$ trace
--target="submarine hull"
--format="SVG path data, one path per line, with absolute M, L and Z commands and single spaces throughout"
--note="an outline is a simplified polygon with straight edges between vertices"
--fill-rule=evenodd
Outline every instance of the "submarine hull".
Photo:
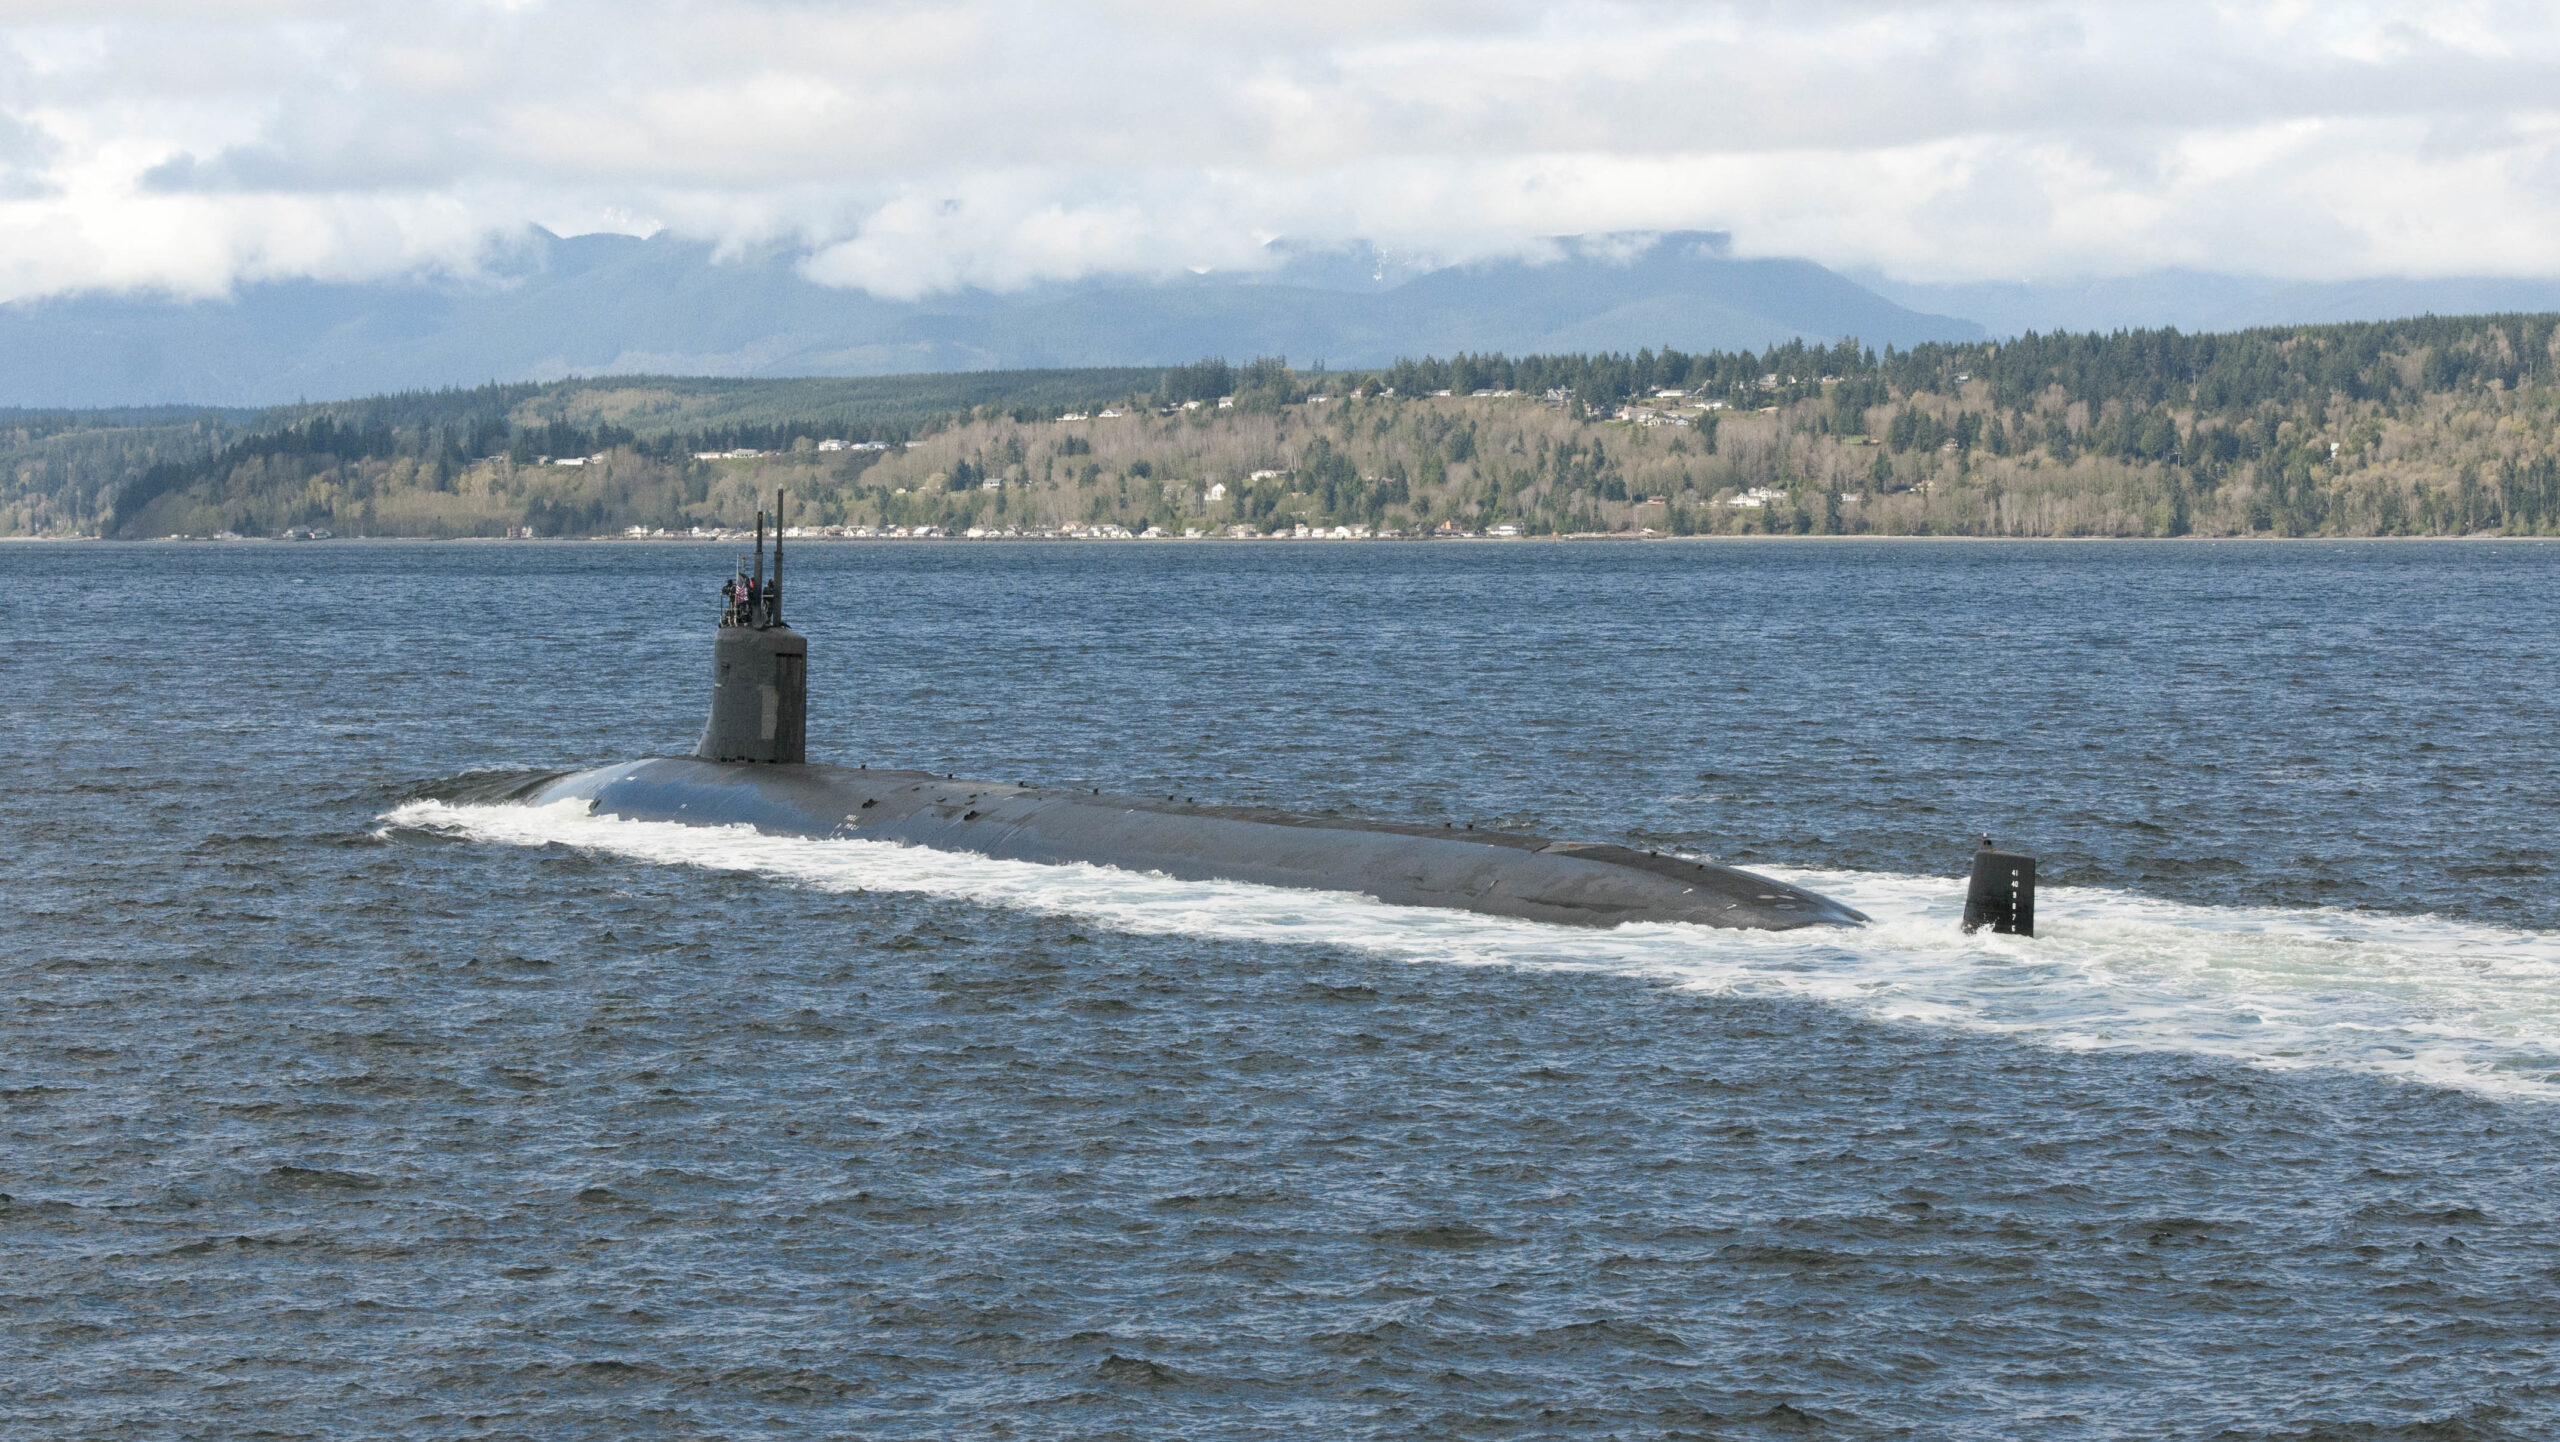
M 547 779 L 521 793 L 530 805 L 586 800 L 600 816 L 711 826 L 746 825 L 769 835 L 882 840 L 1037 863 L 1088 863 L 1191 880 L 1226 880 L 1369 895 L 1380 901 L 1591 927 L 1648 921 L 1773 930 L 1863 923 L 1864 915 L 1811 892 L 1741 870 L 1624 848 L 1505 833 L 1316 817 L 1259 808 L 1205 806 L 820 764 L 736 764 L 689 758 L 651 758 Z

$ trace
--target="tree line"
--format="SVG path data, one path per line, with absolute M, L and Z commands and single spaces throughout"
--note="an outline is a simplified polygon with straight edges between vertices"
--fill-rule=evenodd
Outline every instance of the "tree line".
M 2382 534 L 2560 530 L 2560 389 L 2551 378 L 2560 316 L 2490 315 L 2197 334 L 2144 330 L 1873 350 L 1851 339 L 1731 351 L 1420 357 L 1365 371 L 1301 372 L 1279 357 L 1118 370 L 784 381 L 625 377 L 409 393 L 268 411 L 0 412 L 6 532 L 132 534 L 317 524 L 403 533 L 584 532 L 705 522 L 724 516 L 749 472 L 799 476 L 828 514 L 883 524 L 1027 516 L 1237 525 L 1356 524 L 1417 528 L 1514 522 L 1526 529 L 1809 530 L 1978 534 Z M 860 451 L 813 452 L 820 439 L 870 444 Z M 732 450 L 771 453 L 749 461 L 695 459 Z

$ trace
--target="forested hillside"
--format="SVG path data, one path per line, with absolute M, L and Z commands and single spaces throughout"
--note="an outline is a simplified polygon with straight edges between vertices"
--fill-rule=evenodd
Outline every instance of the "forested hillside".
M 791 490 L 799 524 L 1011 530 L 1103 523 L 1173 532 L 1348 527 L 1410 531 L 1515 527 L 1522 533 L 1845 533 L 2051 536 L 2560 534 L 2560 391 L 2551 378 L 2560 316 L 2507 315 L 2190 336 L 2171 331 L 2043 337 L 1877 353 L 1850 342 L 1752 352 L 1414 360 L 1366 373 L 1300 373 L 1275 360 L 1140 372 L 1046 372 L 850 381 L 597 380 L 394 397 L 236 419 L 157 416 L 18 434 L 9 522 L 14 533 L 272 534 L 297 524 L 368 535 L 598 534 L 743 524 L 776 486 Z
M 137 477 L 165 464 L 199 461 L 215 454 L 247 432 L 253 413 L 164 409 L 70 412 L 0 411 L 0 496 L 0 536 L 89 535 L 109 529 L 114 499 Z

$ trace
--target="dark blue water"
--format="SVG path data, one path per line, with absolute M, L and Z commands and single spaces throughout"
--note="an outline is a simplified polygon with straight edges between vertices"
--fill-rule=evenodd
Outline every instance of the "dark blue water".
M 692 857 L 419 820 L 416 786 L 474 768 L 561 766 L 685 748 L 697 728 L 720 552 L 645 546 L 16 547 L 0 550 L 8 853 L 0 1044 L 0 1429 L 12 1436 L 2537 1438 L 2559 1434 L 2560 907 L 2551 884 L 2560 734 L 2560 548 L 2540 545 L 1770 545 L 807 547 L 792 555 L 795 620 L 814 637 L 813 749 L 837 760 L 1535 829 L 1817 872 L 1879 914 L 1878 935 L 1814 954 L 1630 938 L 1619 957 L 1462 927 L 1370 947 L 1360 911 L 1314 901 L 1297 931 L 1095 878 L 1043 900 L 1008 874 L 923 882 L 858 851 Z M 2053 940 L 1966 950 L 1934 908 L 1981 830 L 2039 852 L 2057 884 Z

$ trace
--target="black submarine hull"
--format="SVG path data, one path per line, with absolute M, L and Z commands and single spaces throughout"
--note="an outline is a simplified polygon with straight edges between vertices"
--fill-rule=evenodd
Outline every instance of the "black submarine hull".
M 1865 915 L 1809 891 L 1737 869 L 1627 848 L 1507 833 L 1301 815 L 1257 808 L 1208 806 L 820 764 L 719 762 L 693 758 L 651 758 L 545 779 L 518 793 L 530 805 L 586 800 L 600 816 L 707 826 L 743 825 L 773 835 L 881 840 L 1044 864 L 1087 863 L 1190 880 L 1223 880 L 1366 895 L 1389 904 L 1436 907 L 1590 928 L 1649 922 L 1773 930 L 1864 923 Z

